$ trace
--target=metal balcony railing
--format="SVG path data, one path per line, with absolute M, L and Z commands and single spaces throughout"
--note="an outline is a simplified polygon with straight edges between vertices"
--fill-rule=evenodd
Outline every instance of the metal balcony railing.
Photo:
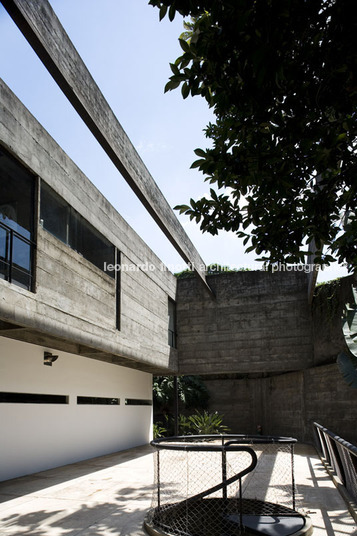
M 347 492 L 349 497 L 357 504 L 357 447 L 346 441 L 318 423 L 314 422 L 318 450 L 326 464 L 332 468 L 333 472 L 337 475 L 340 482 Z

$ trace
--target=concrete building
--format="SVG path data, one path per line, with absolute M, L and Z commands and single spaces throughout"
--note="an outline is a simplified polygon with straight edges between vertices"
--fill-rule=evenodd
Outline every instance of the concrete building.
M 77 460 L 147 443 L 151 437 L 152 409 L 152 372 L 178 371 L 174 327 L 176 279 L 169 271 L 162 269 L 161 262 L 60 148 L 4 83 L 0 82 L 0 408 L 2 428 L 0 451 L 0 480 Z M 42 47 L 28 35 L 29 41 L 50 64 L 56 63 L 67 71 L 61 74 L 61 87 L 66 76 L 73 78 L 68 85 L 76 91 L 76 106 L 88 121 L 123 175 L 135 188 L 149 210 L 184 257 L 198 265 L 203 263 L 118 122 L 69 39 L 49 3 L 45 1 L 36 3 L 2 2 L 24 33 L 28 21 L 18 19 L 33 17 L 32 29 L 39 25 L 36 40 L 41 32 L 50 41 Z M 119 272 L 116 266 L 125 266 L 127 270 Z
M 206 374 L 216 408 L 226 411 L 235 432 L 252 432 L 257 424 L 263 424 L 265 433 L 291 434 L 306 439 L 306 423 L 314 419 L 316 400 L 326 395 L 327 386 L 318 380 L 328 374 L 321 366 L 326 362 L 317 360 L 311 309 L 307 303 L 308 281 L 306 273 L 286 273 L 244 272 L 206 277 L 203 262 L 119 124 L 46 0 L 25 3 L 20 0 L 5 0 L 4 5 L 114 163 L 184 259 L 194 265 L 197 278 L 177 280 L 63 151 L 4 83 L 0 81 L 0 414 L 2 429 L 0 440 L 0 480 L 6 479 L 147 443 L 151 437 L 152 409 L 152 374 Z M 308 379 L 315 396 L 308 408 L 304 409 Z M 341 404 L 347 405 L 349 396 L 345 396 Z
M 147 442 L 151 436 L 152 371 L 176 370 L 177 366 L 177 350 L 168 344 L 169 308 L 175 298 L 176 280 L 170 272 L 160 270 L 160 261 L 64 153 L 5 85 L 0 82 L 0 249 L 0 403 L 2 429 L 0 479 L 8 478 L 47 467 L 52 463 L 59 464 Z M 106 263 L 110 267 L 118 263 L 129 267 L 128 271 L 103 270 Z

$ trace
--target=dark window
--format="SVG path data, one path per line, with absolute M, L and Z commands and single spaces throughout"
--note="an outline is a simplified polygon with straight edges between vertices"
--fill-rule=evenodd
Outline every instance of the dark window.
M 173 300 L 169 298 L 168 301 L 168 343 L 171 347 L 176 348 L 177 339 L 176 332 L 176 304 Z
M 78 396 L 77 399 L 77 404 L 86 405 L 119 405 L 120 403 L 120 399 L 118 398 L 92 397 L 86 396 Z
M 33 262 L 35 246 L 34 239 L 34 221 L 35 177 L 23 166 L 0 148 L 0 278 L 32 291 L 33 275 Z
M 68 244 L 69 207 L 67 203 L 50 188 L 45 184 L 41 182 L 41 203 L 40 216 L 41 222 L 45 229 L 63 242 Z
M 68 404 L 68 396 L 62 395 L 41 394 L 27 393 L 0 392 L 0 403 L 23 403 L 34 404 Z
M 69 245 L 75 250 L 84 256 L 89 261 L 101 269 L 104 270 L 104 263 L 106 262 L 111 264 L 115 262 L 115 257 L 114 246 L 99 233 L 81 216 L 75 211 L 72 208 L 70 212 L 69 235 Z M 111 277 L 115 277 L 115 273 L 110 271 L 108 272 Z
M 76 211 L 49 187 L 46 183 L 41 182 L 41 199 L 40 220 L 44 228 L 63 242 L 82 255 L 86 259 L 99 268 L 104 271 L 105 263 L 110 264 L 114 264 L 115 260 L 115 249 L 113 245 L 90 224 Z M 111 277 L 115 278 L 115 271 L 106 271 Z
M 146 399 L 138 399 L 126 398 L 125 401 L 125 405 L 144 406 L 151 406 L 152 404 L 152 400 Z

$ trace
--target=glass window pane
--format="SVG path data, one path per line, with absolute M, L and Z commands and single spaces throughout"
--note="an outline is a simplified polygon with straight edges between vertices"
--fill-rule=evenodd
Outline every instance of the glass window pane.
M 83 231 L 82 218 L 77 212 L 72 209 L 70 213 L 69 236 L 69 245 L 75 250 L 83 255 L 83 240 L 84 242 Z
M 71 247 L 81 254 L 85 258 L 103 271 L 105 262 L 113 264 L 115 261 L 115 253 L 114 246 L 107 240 L 90 224 L 82 217 L 77 212 L 72 209 L 71 212 L 70 222 L 69 243 Z M 110 276 L 115 277 L 115 272 L 107 272 Z
M 29 239 L 32 239 L 34 224 L 34 177 L 28 170 L 0 148 L 0 223 L 2 223 Z
M 32 281 L 31 274 L 29 271 L 25 271 L 22 269 L 16 267 L 16 265 L 12 265 L 11 276 L 11 283 L 17 284 L 16 285 L 28 290 L 31 290 Z
M 9 232 L 0 225 L 0 279 L 8 279 L 9 252 L 8 250 L 9 244 L 8 238 Z
M 14 235 L 13 238 L 12 261 L 11 272 L 11 282 L 16 284 L 24 288 L 29 289 L 31 288 L 31 245 L 25 242 L 18 237 Z
M 7 258 L 7 236 L 8 232 L 4 228 L 0 226 L 0 258 L 4 259 Z
M 25 242 L 18 237 L 14 235 L 13 240 L 12 261 L 15 266 L 22 269 L 30 271 L 31 265 L 31 245 Z
M 33 246 L 22 239 L 32 240 L 34 232 L 35 178 L 26 168 L 0 147 L 0 277 L 10 282 L 30 290 L 32 278 L 31 274 Z
M 173 347 L 176 348 L 176 303 L 172 300 L 169 297 L 168 304 L 168 344 Z
M 52 234 L 67 244 L 89 261 L 102 270 L 104 270 L 104 263 L 114 264 L 115 260 L 115 249 L 113 245 L 76 211 L 62 199 L 46 184 L 42 182 L 41 189 L 41 201 L 40 216 L 43 227 Z M 115 278 L 115 272 L 107 272 L 111 277 Z
M 169 325 L 169 329 L 173 331 L 175 330 L 175 325 L 176 319 L 175 321 L 176 311 L 176 303 L 169 299 L 168 304 L 168 313 L 169 319 L 168 317 Z
M 69 207 L 65 201 L 60 198 L 52 189 L 42 182 L 41 185 L 41 200 L 40 217 L 41 223 L 46 230 L 65 243 L 68 243 L 68 232 L 67 234 L 68 221 Z

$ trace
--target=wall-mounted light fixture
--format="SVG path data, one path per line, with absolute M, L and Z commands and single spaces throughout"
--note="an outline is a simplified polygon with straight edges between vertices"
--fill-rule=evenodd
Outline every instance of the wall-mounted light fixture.
M 49 352 L 45 351 L 44 352 L 44 365 L 51 366 L 52 366 L 52 363 L 58 359 L 58 355 L 54 355 Z

